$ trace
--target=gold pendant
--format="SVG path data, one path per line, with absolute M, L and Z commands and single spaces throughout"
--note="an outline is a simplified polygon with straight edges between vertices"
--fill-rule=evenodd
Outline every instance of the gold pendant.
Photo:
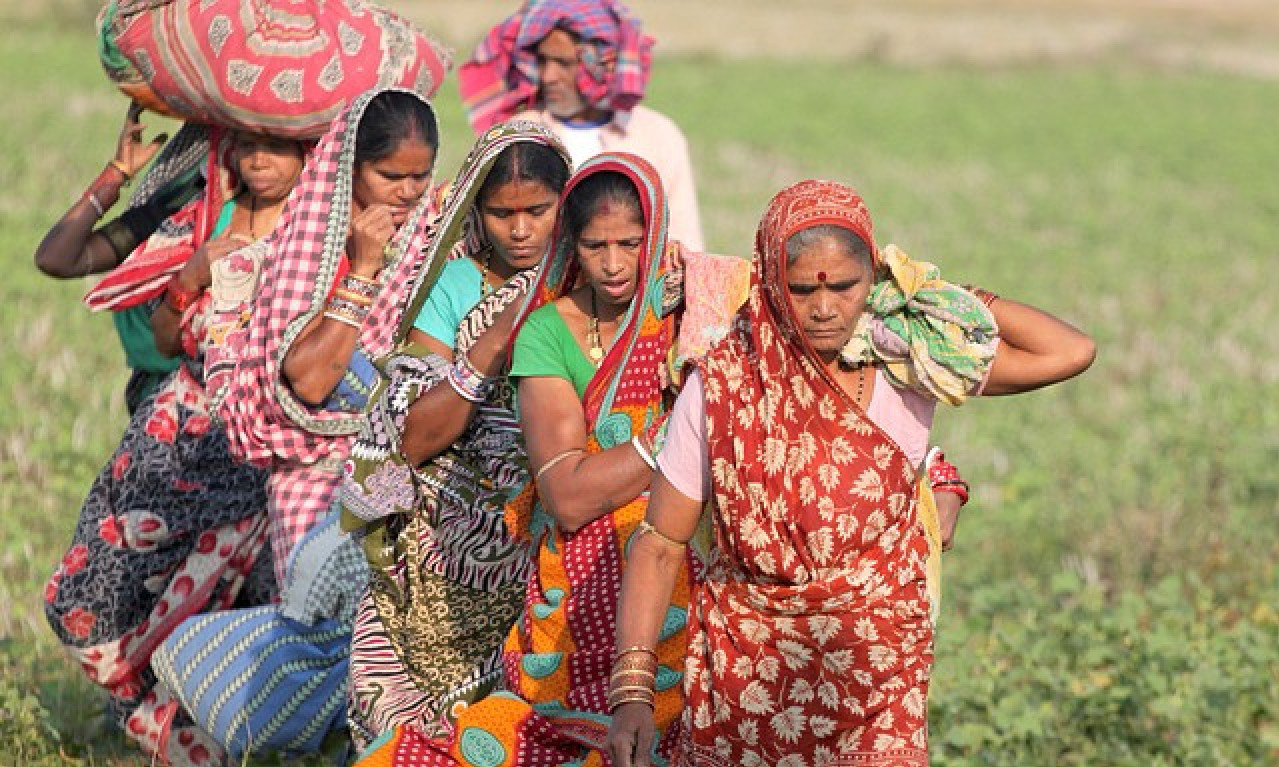
M 597 347 L 593 347 L 589 349 L 588 354 L 593 363 L 598 367 L 604 356 L 604 349 Z

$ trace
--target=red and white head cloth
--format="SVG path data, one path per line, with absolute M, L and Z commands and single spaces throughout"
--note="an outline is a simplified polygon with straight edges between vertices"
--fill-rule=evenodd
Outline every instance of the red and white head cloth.
M 555 28 L 565 29 L 577 37 L 580 62 L 577 86 L 587 104 L 615 112 L 630 112 L 643 98 L 650 75 L 654 40 L 643 33 L 639 21 L 624 4 L 615 0 L 529 0 L 519 11 L 492 29 L 459 71 L 459 89 L 473 129 L 478 134 L 528 108 L 536 103 L 539 75 L 535 47 Z

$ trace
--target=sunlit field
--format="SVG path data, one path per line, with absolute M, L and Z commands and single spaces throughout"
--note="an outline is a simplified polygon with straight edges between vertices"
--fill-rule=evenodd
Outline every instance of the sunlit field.
M 953 551 L 947 554 L 931 708 L 933 761 L 944 765 L 1279 765 L 1279 312 L 1279 78 L 1212 67 L 1174 67 L 1118 58 L 928 65 L 886 57 L 722 56 L 679 49 L 658 60 L 649 102 L 677 119 L 691 142 L 708 241 L 715 251 L 747 256 L 764 203 L 784 184 L 813 175 L 848 181 L 864 192 L 881 239 L 942 267 L 943 274 L 1048 308 L 1096 336 L 1099 360 L 1082 378 L 1051 390 L 939 412 L 935 438 L 974 486 Z M 69 542 L 81 501 L 127 424 L 121 391 L 127 375 L 109 317 L 89 313 L 78 300 L 91 283 L 50 281 L 35 270 L 30 256 L 45 231 L 109 159 L 126 104 L 101 73 L 93 50 L 92 4 L 60 2 L 48 13 L 16 10 L 0 2 L 0 96 L 6 106 L 0 145 L 0 350 L 0 709 L 0 765 L 147 765 L 103 720 L 102 698 L 58 647 L 42 616 L 43 584 Z M 436 174 L 450 176 L 472 140 L 451 81 L 438 96 L 444 146 Z

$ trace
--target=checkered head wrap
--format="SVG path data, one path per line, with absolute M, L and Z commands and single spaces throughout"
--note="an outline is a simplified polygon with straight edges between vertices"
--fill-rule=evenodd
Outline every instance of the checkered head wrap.
M 641 25 L 624 4 L 615 0 L 529 0 L 519 11 L 492 29 L 459 71 L 459 88 L 472 127 L 478 135 L 535 104 L 539 80 L 535 48 L 556 27 L 570 31 L 579 38 L 580 65 L 577 85 L 585 100 L 593 106 L 616 112 L 630 112 L 643 98 L 650 75 L 654 40 L 642 32 Z
M 359 98 L 331 124 L 329 132 L 320 140 L 270 239 L 244 346 L 219 410 L 234 454 L 239 459 L 266 466 L 275 460 L 311 464 L 330 456 L 343 457 L 362 420 L 363 413 L 312 407 L 297 399 L 282 375 L 283 361 L 302 331 L 325 307 L 343 261 L 351 217 L 357 129 L 369 103 L 380 91 L 370 91 Z M 391 240 L 391 255 L 378 277 L 381 287 L 358 336 L 356 354 L 372 360 L 385 353 L 391 346 L 403 299 L 421 261 L 421 248 L 436 213 L 436 194 L 427 193 Z M 423 98 L 412 91 L 401 90 L 417 99 Z

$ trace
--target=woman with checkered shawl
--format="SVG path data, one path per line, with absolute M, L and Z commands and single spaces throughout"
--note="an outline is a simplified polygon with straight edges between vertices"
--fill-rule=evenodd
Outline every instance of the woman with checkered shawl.
M 183 623 L 155 653 L 153 668 L 166 687 L 235 764 L 264 752 L 296 754 L 316 751 L 345 728 L 349 641 L 355 606 L 367 579 L 367 566 L 357 545 L 343 534 L 331 509 L 353 437 L 364 421 L 363 411 L 375 372 L 370 361 L 389 350 L 404 296 L 420 264 L 421 247 L 435 208 L 429 188 L 437 143 L 437 128 L 432 107 L 414 92 L 389 89 L 360 96 L 320 140 L 270 242 L 240 253 L 252 267 L 242 286 L 246 300 L 222 307 L 228 314 L 248 313 L 248 327 L 223 344 L 234 351 L 217 360 L 209 372 L 209 387 L 236 457 L 270 469 L 267 510 L 282 604 L 199 616 Z

